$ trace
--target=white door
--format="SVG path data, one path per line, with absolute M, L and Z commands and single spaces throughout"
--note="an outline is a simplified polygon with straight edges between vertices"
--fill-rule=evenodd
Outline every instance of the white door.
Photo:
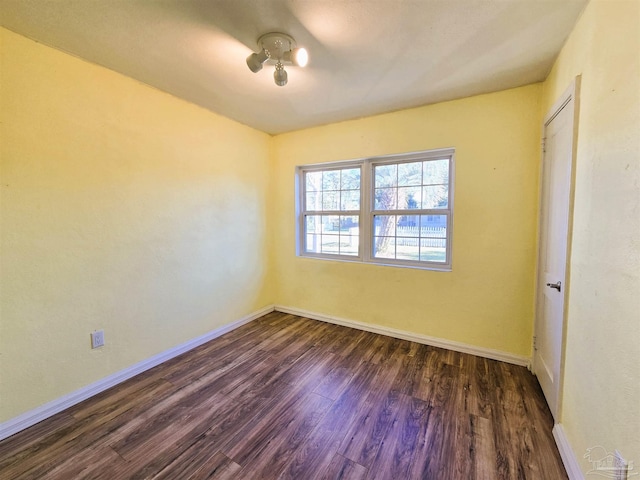
M 558 106 L 552 109 L 544 126 L 541 209 L 537 288 L 536 324 L 534 342 L 534 371 L 537 376 L 554 418 L 558 421 L 561 386 L 561 371 L 564 347 L 565 298 L 567 279 L 567 258 L 569 239 L 573 154 L 575 89 L 571 89 Z

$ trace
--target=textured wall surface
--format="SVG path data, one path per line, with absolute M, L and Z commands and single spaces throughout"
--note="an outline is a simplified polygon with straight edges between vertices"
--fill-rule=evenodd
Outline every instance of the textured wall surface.
M 547 112 L 578 74 L 582 74 L 576 174 L 574 219 L 565 374 L 561 423 L 585 474 L 593 467 L 584 456 L 588 447 L 601 446 L 609 452 L 618 449 L 627 460 L 640 463 L 640 1 L 601 1 L 591 1 L 569 38 L 543 88 L 543 114 Z
M 1 149 L 1 228 L 0 421 L 6 420 L 266 306 L 273 301 L 267 276 L 267 199 L 270 137 L 122 76 L 1 29 L 2 42 Z M 105 330 L 106 347 L 91 351 L 89 333 L 95 329 Z

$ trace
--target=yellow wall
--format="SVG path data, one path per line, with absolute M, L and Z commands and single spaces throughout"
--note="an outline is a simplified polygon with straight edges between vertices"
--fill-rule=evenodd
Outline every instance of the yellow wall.
M 539 106 L 540 84 L 511 90 L 279 135 L 274 140 L 275 171 L 274 180 L 274 252 L 276 271 L 276 304 L 441 338 L 525 356 L 530 356 L 532 328 L 540 129 Z M 442 272 L 301 258 L 295 256 L 294 207 L 294 174 L 296 165 L 325 162 L 455 146 L 455 203 L 453 235 L 453 272 Z
M 270 304 L 274 296 L 265 277 L 267 270 L 266 202 L 269 172 L 270 137 L 105 69 L 44 46 L 2 29 L 1 105 L 1 199 L 0 422 L 13 417 Z M 91 351 L 89 332 L 103 327 L 107 346 Z
M 561 422 L 584 473 L 592 468 L 583 457 L 587 448 L 599 445 L 610 451 L 617 449 L 638 468 L 640 464 L 640 129 L 640 2 L 592 0 L 569 38 L 543 88 L 543 114 L 547 111 L 578 74 L 582 74 L 577 160 L 571 277 L 563 407 L 561 414 Z

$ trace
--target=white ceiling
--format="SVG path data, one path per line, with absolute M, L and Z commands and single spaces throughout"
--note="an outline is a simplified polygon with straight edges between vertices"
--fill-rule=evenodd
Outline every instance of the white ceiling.
M 0 0 L 0 23 L 12 31 L 106 67 L 255 128 L 272 134 L 514 87 L 542 81 L 588 0 L 79 0 Z M 259 36 L 276 30 L 290 35 L 309 51 L 310 61 L 306 68 L 288 67 L 289 83 L 284 88 L 274 85 L 272 65 L 255 74 L 246 67 L 245 58 L 256 49 Z

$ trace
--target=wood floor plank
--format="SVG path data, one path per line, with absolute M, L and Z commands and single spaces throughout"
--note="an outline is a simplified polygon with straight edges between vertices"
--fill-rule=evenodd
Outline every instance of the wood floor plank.
M 397 376 L 394 382 L 393 389 L 397 389 L 401 393 L 412 396 L 417 392 L 422 377 L 422 373 L 424 369 L 426 359 L 429 351 L 426 346 L 417 344 L 410 342 L 408 352 L 403 357 L 403 363 L 402 367 L 403 375 Z
M 303 318 L 306 322 L 308 319 L 291 314 L 284 313 L 280 312 L 274 312 L 274 315 L 270 317 L 265 317 L 265 321 L 271 326 L 279 327 L 281 325 L 287 325 L 293 320 L 297 320 Z
M 2 480 L 106 479 L 354 479 L 567 479 L 551 430 L 554 423 L 535 376 L 521 367 L 274 311 L 110 389 L 0 443 L 0 476 Z
M 150 478 L 154 480 L 172 480 L 179 479 L 202 480 L 208 479 L 229 480 L 240 478 L 241 466 L 234 462 L 221 452 L 212 453 L 205 439 L 195 443 L 190 449 L 186 450 L 164 469 L 156 475 Z
M 28 428 L 10 437 L 10 441 L 6 440 L 0 443 L 0 472 L 7 468 L 13 463 L 19 462 L 34 451 L 34 445 L 47 445 L 46 439 L 58 436 L 60 431 L 71 429 L 75 421 L 74 417 L 66 410 L 51 417 L 44 422 L 39 423 L 37 428 Z
M 282 471 L 293 454 L 303 443 L 310 433 L 324 416 L 332 404 L 331 400 L 313 393 L 309 393 L 304 397 L 296 401 L 291 407 L 287 407 L 267 417 L 260 428 L 244 441 L 238 440 L 229 444 L 228 456 L 243 466 L 242 477 L 254 479 L 265 478 L 273 478 L 277 472 Z
M 425 355 L 421 365 L 421 370 L 416 375 L 415 381 L 412 384 L 412 396 L 419 398 L 425 401 L 429 401 L 433 394 L 433 390 L 436 384 L 435 380 L 443 364 L 440 353 L 441 349 L 425 346 Z
M 364 344 L 366 344 L 367 340 L 371 336 L 369 332 L 361 331 L 362 330 L 349 329 L 349 331 L 344 332 L 341 336 L 344 340 L 344 342 L 339 353 L 340 355 L 345 357 L 353 355 L 354 350 L 358 349 L 362 349 Z
M 399 389 L 393 389 L 395 378 L 402 375 L 403 355 L 391 355 L 385 359 L 386 367 L 377 366 L 376 375 L 373 380 L 374 386 L 365 398 L 363 404 L 338 448 L 338 453 L 368 468 L 375 457 L 388 427 L 394 416 L 400 394 Z
M 476 450 L 475 477 L 478 480 L 491 480 L 499 478 L 497 470 L 496 451 L 493 435 L 493 431 L 491 421 L 486 418 L 479 416 L 473 416 L 473 422 L 475 445 Z
M 356 463 L 351 460 L 346 458 L 339 454 L 335 454 L 332 460 L 325 470 L 317 475 L 318 480 L 363 480 L 367 477 L 368 469 L 363 466 Z
M 278 478 L 283 479 L 296 479 L 303 478 L 312 472 L 315 474 L 326 469 L 332 460 L 345 434 L 344 427 L 351 424 L 363 402 L 367 392 L 371 389 L 377 370 L 375 365 L 367 363 L 362 363 L 360 372 L 353 377 L 353 381 L 341 396 L 335 401 L 330 409 L 310 435 L 304 445 L 298 449 L 288 464 Z
M 373 357 L 377 355 L 380 349 L 384 347 L 386 339 L 378 335 L 369 332 L 363 343 L 366 343 L 360 351 L 361 358 L 363 362 L 373 363 Z
M 447 363 L 441 363 L 439 369 L 430 376 L 430 394 L 427 399 L 429 408 L 425 413 L 427 417 L 427 422 L 421 425 L 418 442 L 416 446 L 411 468 L 411 478 L 455 478 L 455 458 L 458 453 L 464 456 L 468 456 L 468 448 L 464 445 L 458 446 L 459 424 L 466 421 L 466 415 L 459 410 L 459 399 L 460 380 L 459 376 L 460 368 Z M 441 357 L 443 351 L 435 350 L 434 355 Z
M 411 458 L 416 443 L 419 430 L 419 426 L 414 420 L 421 418 L 420 412 L 412 412 L 412 398 L 401 393 L 393 418 L 385 433 L 381 443 L 381 447 L 376 452 L 376 456 L 368 467 L 370 473 L 369 478 L 379 480 L 401 478 L 408 478 Z M 422 402 L 422 407 L 426 410 L 426 403 Z
M 56 467 L 63 461 L 74 456 L 88 448 L 97 448 L 101 445 L 105 444 L 113 433 L 124 426 L 137 421 L 143 413 L 155 408 L 155 401 L 166 401 L 173 389 L 167 382 L 159 382 L 156 389 L 148 390 L 144 388 L 140 390 L 145 394 L 129 403 L 114 402 L 107 412 L 102 415 L 88 415 L 72 424 L 53 433 L 43 438 L 41 442 L 33 445 L 18 454 L 14 458 L 0 459 L 0 472 L 7 472 L 7 475 L 20 474 L 29 475 L 24 478 L 38 478 L 42 476 L 48 471 Z
M 222 373 L 222 368 L 234 368 L 238 361 L 238 344 L 242 343 L 245 351 L 243 358 L 251 357 L 252 353 L 258 349 L 257 347 L 262 341 L 258 338 L 252 338 L 247 340 L 241 339 L 234 342 L 228 342 L 219 349 L 216 349 L 215 353 L 209 353 L 183 360 L 162 377 L 179 388 L 190 384 L 195 380 L 199 379 L 211 372 L 212 363 L 216 365 L 216 369 L 218 374 Z
M 306 415 L 319 420 L 333 402 L 328 399 L 315 394 L 303 392 L 291 396 L 285 401 L 280 403 L 274 409 L 254 423 L 248 425 L 234 433 L 222 447 L 224 453 L 238 463 L 244 466 L 259 456 L 264 449 L 279 436 L 286 432 L 291 433 L 290 429 L 297 419 L 304 421 Z
M 45 480 L 72 479 L 93 478 L 99 478 L 107 466 L 117 464 L 122 468 L 126 462 L 114 451 L 108 447 L 102 447 L 97 449 L 85 449 L 73 456 L 71 460 L 60 463 L 54 468 L 42 475 L 38 473 L 34 478 Z
M 177 442 L 189 433 L 193 434 L 192 430 L 197 426 L 203 424 L 203 419 L 208 418 L 208 413 L 215 411 L 216 404 L 221 401 L 221 396 L 213 395 L 209 397 L 202 396 L 199 400 L 199 405 L 190 405 L 192 398 L 187 398 L 175 403 L 170 407 L 154 415 L 128 435 L 110 444 L 113 449 L 126 460 L 130 460 L 139 456 L 144 456 L 146 452 L 161 452 L 164 446 Z M 203 425 L 205 432 L 209 425 Z
M 342 361 L 333 366 L 315 388 L 314 392 L 327 398 L 334 400 L 344 391 L 358 370 L 358 366 L 363 362 L 355 356 L 349 356 Z

